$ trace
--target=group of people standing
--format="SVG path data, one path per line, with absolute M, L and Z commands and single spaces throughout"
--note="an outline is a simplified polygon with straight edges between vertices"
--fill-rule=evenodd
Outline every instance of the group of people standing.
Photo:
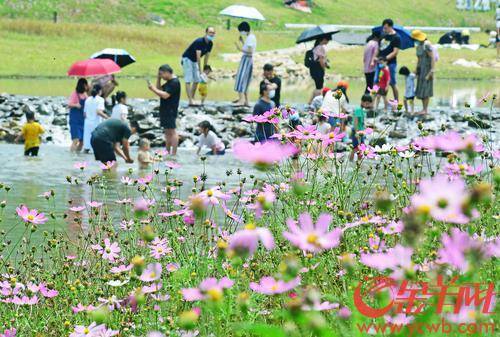
M 385 19 L 382 24 L 383 28 L 382 33 L 374 32 L 368 37 L 363 56 L 364 72 L 366 83 L 366 94 L 375 89 L 377 97 L 374 107 L 378 107 L 378 101 L 383 99 L 386 111 L 388 107 L 387 93 L 390 86 L 395 101 L 399 101 L 399 92 L 397 86 L 397 74 L 398 64 L 397 59 L 401 46 L 401 39 L 394 27 L 393 19 Z M 422 100 L 423 110 L 415 114 L 423 115 L 428 113 L 428 107 L 430 99 L 433 95 L 433 86 L 436 58 L 436 51 L 428 39 L 426 34 L 419 30 L 415 30 L 410 34 L 416 45 L 417 66 L 414 73 L 406 66 L 402 66 L 399 70 L 399 74 L 404 76 L 406 80 L 404 98 L 403 102 L 407 112 L 414 113 L 414 101 L 415 97 Z

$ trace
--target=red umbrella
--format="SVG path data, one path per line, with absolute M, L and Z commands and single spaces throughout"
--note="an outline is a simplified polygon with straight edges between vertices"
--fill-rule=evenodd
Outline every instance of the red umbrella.
M 106 75 L 116 73 L 121 71 L 121 68 L 113 61 L 109 59 L 88 59 L 83 61 L 79 61 L 73 64 L 68 71 L 68 76 L 75 76 L 84 77 Z

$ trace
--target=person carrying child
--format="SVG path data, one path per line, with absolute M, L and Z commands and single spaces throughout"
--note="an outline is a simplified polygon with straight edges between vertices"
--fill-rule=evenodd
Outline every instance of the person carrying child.
M 35 114 L 32 112 L 26 112 L 26 118 L 27 122 L 23 125 L 21 133 L 15 138 L 17 143 L 22 137 L 24 140 L 24 156 L 38 156 L 39 148 L 41 142 L 40 137 L 45 131 L 43 127 L 39 123 L 35 121 Z
M 198 147 L 197 154 L 199 154 L 203 146 L 211 150 L 205 154 L 208 155 L 225 155 L 225 146 L 218 136 L 214 128 L 209 121 L 203 121 L 198 125 L 200 133 L 198 140 Z
M 150 164 L 154 162 L 154 159 L 150 152 L 150 141 L 146 138 L 140 138 L 139 143 L 139 149 L 137 159 L 139 166 L 140 169 L 145 169 L 149 168 Z
M 210 65 L 205 65 L 203 69 L 203 71 L 200 75 L 200 81 L 198 85 L 198 89 L 201 97 L 201 105 L 204 105 L 205 100 L 208 94 L 208 83 L 210 74 L 212 71 L 212 69 Z
M 399 71 L 399 74 L 405 76 L 405 88 L 404 103 L 405 111 L 406 113 L 411 112 L 413 115 L 414 111 L 415 85 L 415 81 L 416 75 L 409 70 L 406 66 L 402 66 Z M 410 108 L 411 111 L 408 110 L 408 102 L 410 104 L 411 110 Z
M 378 90 L 376 96 L 375 105 L 375 109 L 378 109 L 378 105 L 381 98 L 383 99 L 384 103 L 384 111 L 387 112 L 388 110 L 388 100 L 387 98 L 388 88 L 391 78 L 390 71 L 386 60 L 382 58 L 383 59 L 379 59 L 378 68 L 379 69 L 378 74 L 378 81 L 376 81 L 378 86 Z
M 355 153 L 359 152 L 359 145 L 364 143 L 365 140 L 364 135 L 365 126 L 364 122 L 366 117 L 366 111 L 372 108 L 372 102 L 373 104 L 372 96 L 368 94 L 364 94 L 361 99 L 360 107 L 358 107 L 354 110 L 353 119 L 353 126 L 351 134 L 351 137 L 353 149 L 350 155 L 350 160 L 352 161 Z

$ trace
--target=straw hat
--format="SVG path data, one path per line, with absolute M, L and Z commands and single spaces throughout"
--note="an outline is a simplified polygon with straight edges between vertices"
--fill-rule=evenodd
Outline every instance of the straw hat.
M 411 33 L 412 40 L 413 39 L 422 42 L 426 40 L 427 36 L 427 35 L 420 30 L 413 30 Z

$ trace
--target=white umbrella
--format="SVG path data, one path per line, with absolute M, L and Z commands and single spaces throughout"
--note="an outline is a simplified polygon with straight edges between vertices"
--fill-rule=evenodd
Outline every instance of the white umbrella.
M 246 19 L 253 20 L 265 21 L 264 17 L 256 8 L 242 5 L 232 5 L 222 10 L 219 14 L 221 15 L 233 17 Z

